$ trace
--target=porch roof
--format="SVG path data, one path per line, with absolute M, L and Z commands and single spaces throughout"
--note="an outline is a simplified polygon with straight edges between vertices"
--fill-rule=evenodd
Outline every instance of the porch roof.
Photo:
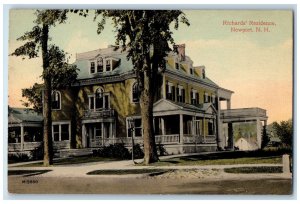
M 19 108 L 9 107 L 8 110 L 8 123 L 11 124 L 17 124 L 25 122 L 36 123 L 42 123 L 43 119 L 42 115 L 36 112 L 32 109 L 26 108 Z
M 216 112 L 216 110 L 211 103 L 207 103 L 196 105 L 189 104 L 178 102 L 176 102 L 164 99 L 160 99 L 160 100 L 153 104 L 153 111 L 154 115 L 155 115 L 162 112 L 174 112 L 172 113 L 181 112 L 188 112 L 193 114 L 197 113 L 202 114 L 207 114 L 205 113 L 212 114 Z

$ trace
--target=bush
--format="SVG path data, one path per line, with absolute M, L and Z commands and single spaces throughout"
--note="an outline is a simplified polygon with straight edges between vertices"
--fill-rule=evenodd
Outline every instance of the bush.
M 135 159 L 140 159 L 144 157 L 144 152 L 140 145 L 139 144 L 135 144 L 133 148 L 134 158 Z M 131 149 L 131 153 L 132 155 L 132 151 Z
M 164 156 L 168 155 L 166 150 L 164 146 L 164 145 L 159 143 L 158 145 L 157 143 L 157 152 L 158 156 Z
M 93 151 L 93 155 L 96 156 L 112 158 L 123 159 L 130 159 L 130 154 L 128 150 L 124 145 L 125 144 L 115 144 L 113 145 L 106 146 L 104 147 L 97 150 L 99 151 Z
M 44 155 L 44 151 L 43 142 L 41 142 L 41 144 L 33 150 L 31 152 L 32 160 L 42 160 Z
M 14 154 L 9 154 L 8 157 L 8 163 L 24 162 L 29 161 L 30 159 L 28 154 L 24 153 L 16 153 Z

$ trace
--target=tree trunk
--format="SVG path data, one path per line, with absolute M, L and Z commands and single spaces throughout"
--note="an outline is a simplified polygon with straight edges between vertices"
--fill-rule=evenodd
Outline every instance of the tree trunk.
M 141 96 L 141 113 L 143 130 L 144 146 L 144 164 L 148 165 L 149 164 L 158 161 L 157 151 L 155 142 L 155 138 L 153 124 L 153 102 L 154 96 L 153 91 L 151 88 L 151 81 L 150 74 L 145 71 L 144 70 L 143 85 L 144 85 L 143 90 Z
M 44 145 L 44 163 L 43 161 L 44 166 L 48 166 L 53 164 L 53 158 L 52 135 L 52 127 L 51 106 L 51 79 L 49 75 L 47 73 L 45 76 L 45 71 L 47 70 L 49 66 L 48 49 L 48 38 L 49 26 L 44 24 L 43 23 L 42 34 L 42 52 L 43 64 L 44 76 L 43 74 L 45 88 L 44 93 L 43 113 L 44 125 L 43 133 Z

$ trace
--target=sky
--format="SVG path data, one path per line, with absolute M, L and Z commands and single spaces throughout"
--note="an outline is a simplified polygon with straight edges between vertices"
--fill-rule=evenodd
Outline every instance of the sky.
M 293 34 L 293 21 L 291 12 L 276 10 L 270 11 L 254 10 L 186 10 L 185 13 L 190 22 L 190 26 L 181 24 L 178 30 L 174 30 L 174 38 L 176 43 L 186 45 L 186 55 L 190 56 L 196 66 L 205 65 L 207 76 L 221 87 L 234 91 L 231 100 L 231 108 L 237 108 L 258 107 L 266 109 L 269 118 L 268 122 L 286 120 L 292 117 Z M 73 14 L 70 15 L 66 24 L 58 25 L 50 30 L 50 35 L 53 43 L 70 54 L 70 63 L 74 62 L 77 53 L 103 48 L 115 43 L 113 28 L 109 21 L 101 35 L 96 34 L 97 22 L 93 21 L 92 16 L 85 18 Z M 9 56 L 9 78 L 8 82 L 9 94 L 9 106 L 22 107 L 20 100 L 24 100 L 21 95 L 21 89 L 32 86 L 36 82 L 41 82 L 42 64 L 41 58 L 31 59 L 23 59 L 19 57 Z M 15 40 L 33 27 L 34 10 L 11 10 L 9 22 L 9 54 L 23 43 Z M 273 25 L 250 25 L 251 22 L 269 22 Z M 233 23 L 243 23 L 246 25 L 227 25 Z

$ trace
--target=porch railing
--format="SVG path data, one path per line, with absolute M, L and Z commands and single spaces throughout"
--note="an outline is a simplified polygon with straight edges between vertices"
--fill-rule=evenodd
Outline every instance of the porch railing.
M 197 135 L 185 135 L 187 134 L 183 135 L 183 142 L 186 144 L 197 144 L 195 143 L 200 144 L 209 144 L 216 143 L 216 136 L 214 135 L 201 136 Z
M 178 139 L 180 138 L 178 134 L 174 134 L 170 135 L 156 135 L 155 137 L 155 141 L 156 143 L 167 144 L 174 144 L 179 143 L 180 140 Z
M 35 149 L 41 145 L 41 142 L 24 142 L 23 147 L 23 151 L 30 151 Z M 11 152 L 17 151 L 21 151 L 21 143 L 9 143 L 8 146 L 8 151 Z
M 114 109 L 101 109 L 97 110 L 85 110 L 84 113 L 84 118 L 94 118 L 105 117 L 103 118 L 108 117 L 113 117 L 115 116 L 115 112 Z

